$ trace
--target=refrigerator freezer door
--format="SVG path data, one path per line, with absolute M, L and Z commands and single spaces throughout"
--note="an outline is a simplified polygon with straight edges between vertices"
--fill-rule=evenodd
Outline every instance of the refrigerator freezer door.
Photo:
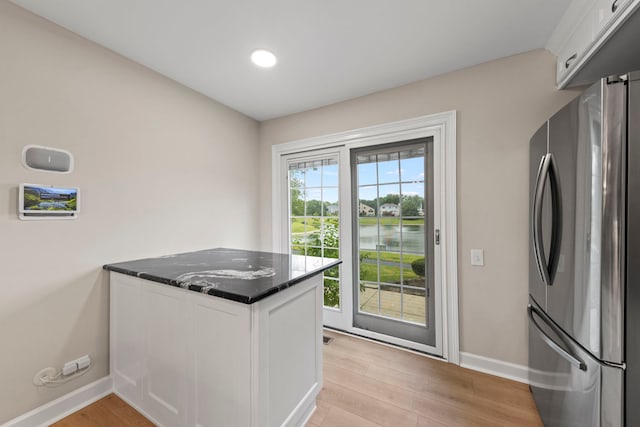
M 529 380 L 534 399 L 545 427 L 623 427 L 623 419 L 621 399 L 623 375 L 623 370 L 602 365 L 560 330 L 536 305 L 534 301 L 530 299 L 529 324 L 529 359 L 530 375 Z

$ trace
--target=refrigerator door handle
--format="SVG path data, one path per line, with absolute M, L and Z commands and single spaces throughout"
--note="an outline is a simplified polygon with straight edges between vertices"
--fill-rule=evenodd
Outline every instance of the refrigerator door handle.
M 536 263 L 540 277 L 545 285 L 549 285 L 549 281 L 548 270 L 545 264 L 545 258 L 542 246 L 542 200 L 544 193 L 545 184 L 550 164 L 550 159 L 549 154 L 545 154 L 541 159 L 537 174 L 532 211 L 533 247 Z
M 559 263 L 560 249 L 562 233 L 562 201 L 560 185 L 560 179 L 553 154 L 549 153 L 550 161 L 549 173 L 552 202 L 552 219 L 551 242 L 549 252 L 548 274 L 549 276 L 549 286 L 553 285 L 555 276 Z
M 560 346 L 544 331 L 536 321 L 534 317 L 534 313 L 553 330 L 555 328 L 547 322 L 537 311 L 533 306 L 529 304 L 527 310 L 530 321 L 536 329 L 545 343 L 563 358 L 583 371 L 587 371 L 587 366 L 584 361 L 583 361 Z
M 541 279 L 546 285 L 551 286 L 553 282 L 558 265 L 559 257 L 560 240 L 562 232 L 561 196 L 559 184 L 559 178 L 556 169 L 554 158 L 552 153 L 548 153 L 542 157 L 538 171 L 534 193 L 533 210 L 532 215 L 533 239 L 534 251 L 536 262 Z M 549 177 L 551 193 L 552 211 L 551 240 L 549 252 L 549 261 L 547 264 L 543 243 L 542 217 L 543 201 L 547 177 Z

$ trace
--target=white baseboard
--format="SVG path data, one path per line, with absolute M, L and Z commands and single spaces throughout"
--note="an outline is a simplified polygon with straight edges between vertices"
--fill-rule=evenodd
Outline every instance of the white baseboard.
M 112 380 L 109 376 L 98 380 L 69 393 L 4 423 L 0 427 L 21 427 L 48 426 L 92 403 L 104 397 L 112 392 Z
M 460 352 L 460 366 L 470 369 L 512 380 L 524 383 L 529 385 L 529 368 L 525 366 L 473 354 L 470 353 Z
M 284 426 L 305 426 L 311 417 L 316 408 L 316 399 L 322 386 L 317 381 L 309 390 L 281 425 Z

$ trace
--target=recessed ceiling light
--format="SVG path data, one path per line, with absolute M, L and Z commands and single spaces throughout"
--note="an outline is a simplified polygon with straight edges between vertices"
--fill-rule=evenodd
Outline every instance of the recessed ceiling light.
M 276 64 L 277 60 L 274 54 L 266 50 L 262 49 L 258 49 L 253 51 L 251 55 L 251 60 L 258 66 L 266 68 L 274 66 Z

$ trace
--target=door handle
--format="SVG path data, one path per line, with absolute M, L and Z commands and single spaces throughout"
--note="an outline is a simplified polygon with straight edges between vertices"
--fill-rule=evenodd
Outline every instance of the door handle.
M 546 180 L 551 162 L 551 158 L 549 154 L 545 154 L 541 159 L 537 174 L 532 211 L 532 216 L 533 246 L 536 263 L 540 277 L 545 285 L 551 284 L 543 248 L 542 223 L 542 200 L 544 193 Z
M 555 161 L 552 153 L 548 153 L 542 157 L 539 168 L 534 193 L 533 211 L 532 213 L 533 219 L 532 223 L 534 252 L 539 273 L 542 280 L 548 286 L 552 285 L 556 274 L 559 260 L 562 229 L 562 218 L 561 195 L 559 178 L 556 170 Z M 549 250 L 549 259 L 548 263 L 543 244 L 542 217 L 542 202 L 546 186 L 547 176 L 549 179 L 551 192 L 552 212 L 551 237 L 551 242 Z
M 553 285 L 555 276 L 559 263 L 560 249 L 562 233 L 562 202 L 560 183 L 555 160 L 552 154 L 548 154 L 551 158 L 549 170 L 549 177 L 552 201 L 552 214 L 551 241 L 549 251 L 549 260 L 547 266 L 549 281 L 549 286 Z
M 534 317 L 534 313 L 541 318 L 544 323 L 548 325 L 551 329 L 555 331 L 555 327 L 545 320 L 543 316 L 539 314 L 537 309 L 535 309 L 530 303 L 527 307 L 528 316 L 532 324 L 536 329 L 540 336 L 546 344 L 567 361 L 581 370 L 586 372 L 587 367 L 584 361 L 583 361 L 560 346 L 544 331 L 536 321 Z

